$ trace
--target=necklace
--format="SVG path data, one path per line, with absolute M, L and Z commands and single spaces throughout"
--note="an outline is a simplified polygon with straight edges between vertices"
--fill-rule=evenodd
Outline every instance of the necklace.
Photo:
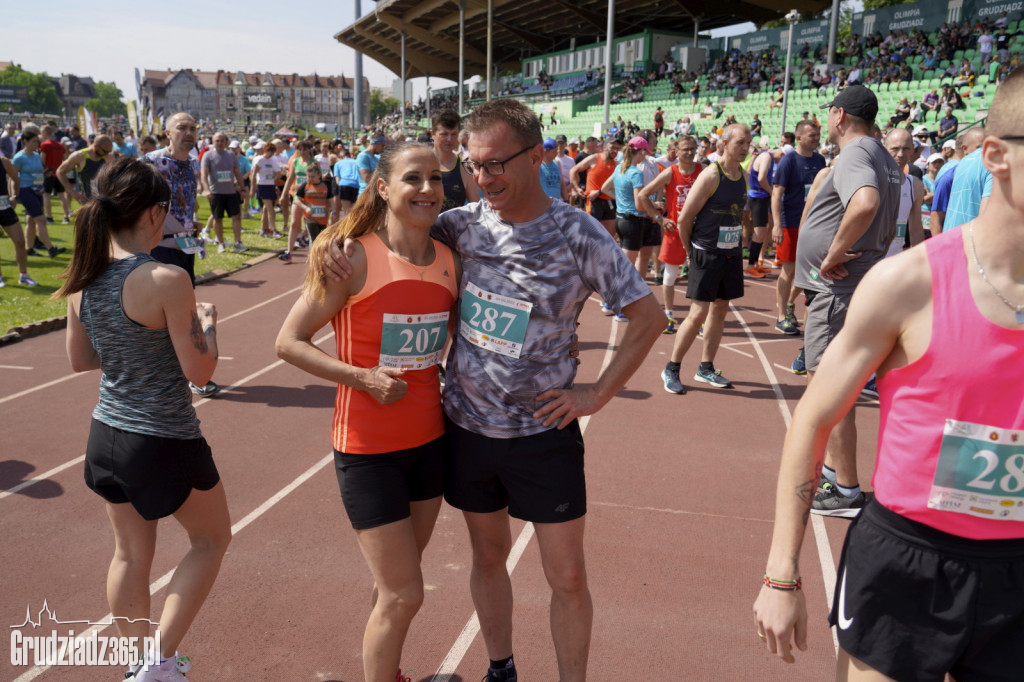
M 969 228 L 969 234 L 971 243 L 973 259 L 979 273 L 985 282 L 1005 305 L 1014 311 L 1016 324 L 1024 324 L 1024 305 L 1017 305 L 1010 302 L 989 280 L 979 261 L 974 239 L 973 226 L 973 221 Z

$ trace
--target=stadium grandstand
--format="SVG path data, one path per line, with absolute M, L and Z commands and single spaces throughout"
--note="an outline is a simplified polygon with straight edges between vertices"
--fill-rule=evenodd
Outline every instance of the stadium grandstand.
M 789 27 L 772 28 L 726 38 L 695 38 L 693 34 L 746 19 L 760 24 L 795 6 L 804 16 L 819 13 L 829 3 L 681 3 L 653 0 L 616 6 L 609 120 L 604 120 L 605 2 L 555 2 L 496 3 L 492 28 L 496 71 L 513 74 L 492 80 L 492 97 L 515 97 L 535 108 L 550 134 L 582 138 L 652 128 L 656 110 L 662 109 L 666 135 L 688 128 L 702 135 L 716 130 L 730 120 L 751 124 L 757 116 L 764 141 L 775 145 L 782 131 L 783 95 Z M 884 128 L 897 125 L 927 126 L 939 143 L 939 121 L 950 106 L 960 131 L 983 119 L 998 83 L 1020 63 L 1024 40 L 1020 4 L 1003 0 L 923 0 L 854 14 L 851 26 L 840 35 L 831 64 L 828 59 L 828 20 L 794 23 L 786 124 L 790 131 L 806 112 L 812 115 L 843 86 L 860 82 L 875 91 L 879 99 L 878 124 Z M 398 38 L 404 27 L 406 35 L 406 76 L 434 75 L 458 79 L 459 13 L 455 3 L 393 0 L 380 4 L 377 12 L 337 34 L 337 38 L 400 72 Z M 465 74 L 485 71 L 487 13 L 483 2 L 467 4 L 465 19 Z M 406 110 L 408 128 L 427 128 L 427 103 L 421 101 Z M 434 90 L 429 107 L 458 106 L 458 87 Z M 483 101 L 484 91 L 466 92 L 465 108 Z

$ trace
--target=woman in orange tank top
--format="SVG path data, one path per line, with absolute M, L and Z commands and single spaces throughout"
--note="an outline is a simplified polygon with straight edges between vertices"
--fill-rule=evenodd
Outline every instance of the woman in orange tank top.
M 440 167 L 430 145 L 406 141 L 385 150 L 367 189 L 343 221 L 329 225 L 311 247 L 310 261 L 321 261 L 331 244 L 354 239 L 353 276 L 338 284 L 308 269 L 303 292 L 284 323 L 276 342 L 277 354 L 295 367 L 338 384 L 332 433 L 338 479 L 344 504 L 374 579 L 374 604 L 363 639 L 364 677 L 369 682 L 395 681 L 404 638 L 423 600 L 423 580 L 419 561 L 432 533 L 441 502 L 443 429 L 438 368 L 457 300 L 461 265 L 453 252 L 429 236 L 444 199 Z M 315 346 L 311 337 L 330 322 L 336 333 L 337 359 Z

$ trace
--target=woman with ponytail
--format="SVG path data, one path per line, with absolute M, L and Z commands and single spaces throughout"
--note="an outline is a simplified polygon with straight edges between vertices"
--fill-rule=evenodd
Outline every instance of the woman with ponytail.
M 278 356 L 313 375 L 338 383 L 332 434 L 338 480 L 345 507 L 375 581 L 374 605 L 365 630 L 363 644 L 364 675 L 367 682 L 392 682 L 404 678 L 398 665 L 406 633 L 424 598 L 420 561 L 440 509 L 444 428 L 438 370 L 457 296 L 461 265 L 452 251 L 429 236 L 443 201 L 442 175 L 431 145 L 406 141 L 385 149 L 366 189 L 344 220 L 328 226 L 311 247 L 310 262 L 321 262 L 332 244 L 354 239 L 353 275 L 338 284 L 319 274 L 319 269 L 308 268 L 302 295 L 285 321 L 275 344 Z M 335 330 L 337 359 L 316 347 L 312 337 L 329 322 Z
M 230 538 L 230 523 L 224 490 L 194 409 L 188 381 L 204 386 L 217 364 L 216 309 L 209 303 L 196 303 L 189 275 L 181 268 L 156 262 L 148 253 L 161 239 L 171 193 L 166 182 L 153 167 L 129 156 L 107 163 L 97 178 L 94 198 L 76 214 L 75 249 L 62 286 L 54 297 L 68 299 L 67 350 L 74 372 L 101 369 L 99 401 L 94 410 L 85 461 L 85 483 L 106 501 L 106 510 L 114 531 L 115 549 L 107 577 L 107 597 L 121 637 L 150 637 L 150 573 L 159 519 L 173 515 L 188 533 L 192 545 L 174 572 L 158 622 L 161 651 L 145 652 L 128 674 L 128 679 L 150 682 L 187 682 L 184 674 L 192 664 L 176 651 L 213 585 Z

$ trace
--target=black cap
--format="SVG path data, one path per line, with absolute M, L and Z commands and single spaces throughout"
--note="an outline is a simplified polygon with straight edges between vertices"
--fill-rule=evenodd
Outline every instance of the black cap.
M 827 104 L 821 105 L 820 109 L 826 109 L 833 106 L 843 109 L 846 113 L 864 120 L 870 123 L 874 122 L 878 112 L 878 105 L 877 98 L 873 91 L 862 85 L 849 85 L 841 91 Z
M 555 141 L 558 142 L 567 142 L 567 137 L 561 134 L 556 136 Z

